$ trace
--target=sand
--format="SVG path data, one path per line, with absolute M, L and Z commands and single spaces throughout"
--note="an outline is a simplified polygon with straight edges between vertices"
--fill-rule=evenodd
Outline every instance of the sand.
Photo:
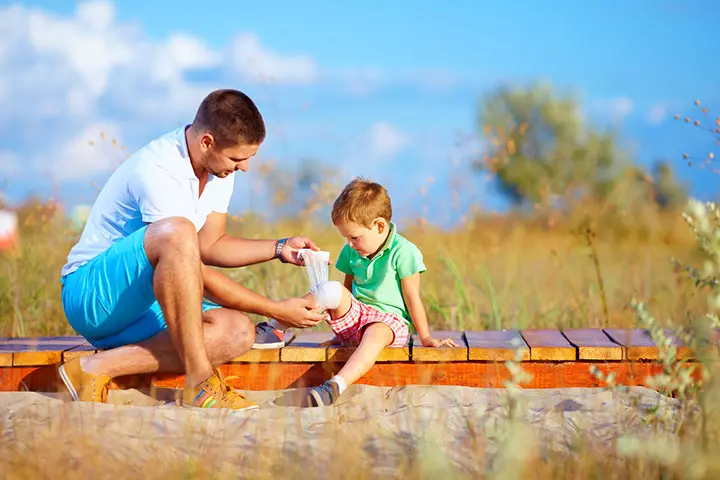
M 621 394 L 595 389 L 521 390 L 517 409 L 518 423 L 508 421 L 507 391 L 480 388 L 411 386 L 390 388 L 352 385 L 336 406 L 321 408 L 288 407 L 297 391 L 242 392 L 261 404 L 258 410 L 239 412 L 192 409 L 157 400 L 138 390 L 110 391 L 109 404 L 74 403 L 64 394 L 45 394 L 29 392 L 0 393 L 1 448 L 18 460 L 4 467 L 19 469 L 31 458 L 41 458 L 44 466 L 38 467 L 37 476 L 51 476 L 59 470 L 74 469 L 91 478 L 111 477 L 117 469 L 125 476 L 134 472 L 146 477 L 149 470 L 162 477 L 178 468 L 206 468 L 240 477 L 300 475 L 345 478 L 353 468 L 362 468 L 371 476 L 397 476 L 399 472 L 417 469 L 476 473 L 502 462 L 518 463 L 526 456 L 548 457 L 558 452 L 571 454 L 581 444 L 588 448 L 606 448 L 614 439 L 627 434 L 647 435 L 654 428 L 642 422 L 651 407 L 673 416 L 678 402 L 645 388 L 633 388 Z M 155 392 L 161 398 L 170 398 L 174 392 Z

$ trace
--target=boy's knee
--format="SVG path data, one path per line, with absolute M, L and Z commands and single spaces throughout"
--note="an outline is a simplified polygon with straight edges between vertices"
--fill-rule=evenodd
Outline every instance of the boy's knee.
M 329 281 L 313 286 L 311 292 L 315 297 L 320 306 L 324 310 L 333 310 L 338 308 L 342 299 L 343 287 L 341 283 L 337 281 Z

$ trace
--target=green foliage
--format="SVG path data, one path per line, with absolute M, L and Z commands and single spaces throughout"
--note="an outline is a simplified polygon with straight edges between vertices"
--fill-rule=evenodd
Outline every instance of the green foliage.
M 502 192 L 517 206 L 566 207 L 583 198 L 607 202 L 614 210 L 624 210 L 637 203 L 654 204 L 669 210 L 683 205 L 686 198 L 685 188 L 678 182 L 668 162 L 657 161 L 651 173 L 632 163 L 626 153 L 621 149 L 615 132 L 602 132 L 589 126 L 581 115 L 579 102 L 575 97 L 558 95 L 549 85 L 538 84 L 525 88 L 500 87 L 482 99 L 479 115 L 480 128 L 483 138 L 489 147 L 484 157 L 475 163 L 475 169 L 488 171 L 494 175 Z
M 607 182 L 612 181 L 614 168 L 621 158 L 614 135 L 610 133 L 601 133 L 586 127 L 581 117 L 577 100 L 570 96 L 558 97 L 550 86 L 539 84 L 525 89 L 502 87 L 492 92 L 484 98 L 480 110 L 480 123 L 484 138 L 492 147 L 478 167 L 489 170 L 496 175 L 503 192 L 517 204 L 534 203 L 547 203 L 559 198 L 567 198 L 581 194 L 597 194 L 607 190 Z

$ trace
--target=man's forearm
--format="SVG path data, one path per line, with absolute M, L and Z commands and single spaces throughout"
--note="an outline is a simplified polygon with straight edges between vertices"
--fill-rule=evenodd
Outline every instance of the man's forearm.
M 203 265 L 202 270 L 204 286 L 204 293 L 205 297 L 221 306 L 241 311 L 247 313 L 251 313 L 269 317 L 274 317 L 274 309 L 276 302 L 253 291 L 236 282 L 222 273 L 212 269 L 206 265 Z
M 234 268 L 256 264 L 271 260 L 275 258 L 276 241 L 263 239 L 248 239 L 236 237 L 226 234 L 212 245 L 201 250 L 203 264 L 208 265 L 227 268 Z

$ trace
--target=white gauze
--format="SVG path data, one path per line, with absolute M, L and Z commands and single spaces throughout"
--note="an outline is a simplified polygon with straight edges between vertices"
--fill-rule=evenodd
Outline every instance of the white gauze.
M 336 281 L 328 281 L 328 272 L 329 252 L 325 251 L 315 251 L 308 249 L 302 249 L 298 251 L 298 256 L 303 259 L 305 265 L 305 269 L 311 286 L 310 291 L 314 295 L 322 310 L 335 309 L 339 306 L 342 293 L 342 285 Z

